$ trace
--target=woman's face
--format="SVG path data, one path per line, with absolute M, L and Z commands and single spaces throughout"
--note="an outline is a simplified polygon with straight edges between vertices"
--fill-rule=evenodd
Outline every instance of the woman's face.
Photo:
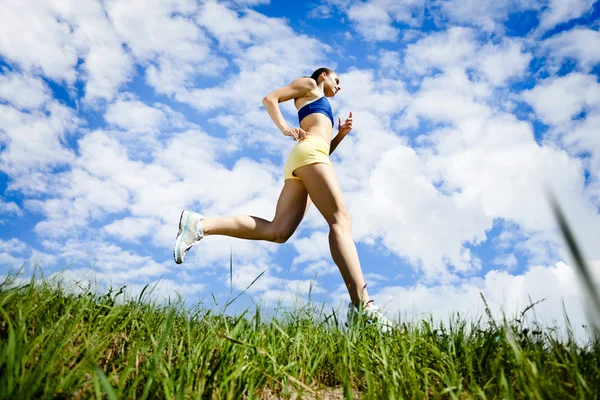
M 330 97 L 334 97 L 341 88 L 339 85 L 339 76 L 334 72 L 328 73 L 330 74 L 323 73 L 324 77 L 323 81 L 324 83 L 324 92 L 325 96 Z

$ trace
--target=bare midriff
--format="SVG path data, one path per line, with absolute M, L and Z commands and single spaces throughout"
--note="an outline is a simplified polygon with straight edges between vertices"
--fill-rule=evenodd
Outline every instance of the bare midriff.
M 306 132 L 308 136 L 316 136 L 320 137 L 325 140 L 328 145 L 331 143 L 333 132 L 331 121 L 326 115 L 319 113 L 314 113 L 305 117 L 300 123 L 300 127 Z

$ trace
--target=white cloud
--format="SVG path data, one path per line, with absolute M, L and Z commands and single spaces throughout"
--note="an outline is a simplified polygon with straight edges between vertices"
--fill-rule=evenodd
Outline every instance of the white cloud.
M 485 230 L 490 228 L 492 219 L 483 212 L 481 195 L 476 187 L 464 187 L 462 192 L 446 196 L 441 195 L 435 185 L 437 169 L 431 169 L 424 159 L 407 146 L 405 140 L 392 133 L 391 116 L 402 110 L 403 103 L 411 107 L 411 98 L 404 90 L 403 85 L 390 81 L 377 81 L 382 87 L 372 84 L 368 74 L 363 71 L 354 71 L 343 75 L 341 80 L 349 87 L 341 98 L 342 108 L 354 111 L 355 129 L 339 151 L 340 160 L 335 164 L 353 222 L 353 231 L 356 239 L 370 243 L 381 237 L 385 246 L 399 256 L 408 258 L 416 268 L 422 269 L 428 278 L 453 279 L 447 272 L 446 263 L 453 264 L 456 271 L 472 273 L 480 268 L 480 261 L 461 246 L 464 241 L 478 242 L 485 239 Z M 472 84 L 465 86 L 464 79 L 458 80 L 454 76 L 444 81 L 465 92 L 482 91 Z M 440 110 L 448 106 L 438 92 L 431 95 L 432 99 L 423 109 L 435 113 L 431 103 L 440 102 Z M 425 88 L 440 88 L 440 82 L 432 82 Z M 454 110 L 447 112 L 454 118 L 460 120 L 461 116 Z M 456 97 L 450 101 L 456 105 Z
M 524 51 L 522 43 L 517 39 L 506 38 L 501 42 L 497 44 L 490 42 L 483 44 L 476 39 L 476 31 L 470 28 L 458 27 L 452 27 L 445 31 L 431 34 L 413 44 L 408 45 L 405 51 L 404 65 L 407 70 L 418 75 L 425 75 L 441 71 L 446 71 L 459 69 L 474 68 L 478 71 L 494 86 L 502 86 L 509 78 L 523 76 L 532 58 L 531 54 Z
M 517 266 L 518 262 L 514 254 L 510 252 L 510 254 L 499 255 L 494 259 L 493 263 L 497 265 L 503 266 L 508 270 L 515 269 L 513 268 Z
M 395 51 L 381 50 L 379 54 L 378 62 L 380 66 L 383 70 L 396 70 L 401 66 L 400 53 Z
M 5 252 L 1 252 L 3 253 L 0 253 L 0 265 L 8 266 L 14 268 L 20 268 L 24 262 L 25 260 L 24 258 L 20 257 L 15 257 L 15 256 Z
M 263 193 L 274 191 L 275 182 L 269 169 L 253 160 L 246 158 L 241 158 L 236 162 L 231 170 L 218 163 L 213 157 L 218 157 L 228 150 L 226 140 L 214 138 L 200 131 L 190 131 L 173 137 L 165 149 L 158 153 L 156 159 L 157 163 L 181 180 L 176 187 L 181 186 L 178 204 L 183 205 L 199 202 L 206 207 L 210 207 L 217 213 L 229 212 Z
M 417 116 L 423 119 L 444 123 L 465 123 L 471 120 L 477 123 L 480 118 L 486 118 L 492 115 L 493 111 L 486 101 L 492 97 L 492 89 L 486 82 L 475 82 L 469 79 L 463 68 L 449 68 L 445 73 L 423 79 L 420 89 L 415 95 L 404 116 L 404 124 L 417 123 Z
M 110 99 L 122 84 L 128 80 L 132 71 L 132 60 L 125 51 L 105 15 L 100 3 L 95 0 L 80 0 L 59 1 L 55 0 L 50 2 L 39 1 L 27 2 L 8 1 L 0 7 L 0 53 L 27 71 L 40 72 L 52 79 L 73 85 L 81 73 L 85 79 L 85 100 Z M 78 59 L 84 60 L 78 67 Z M 20 35 L 13 35 L 17 30 Z
M 35 228 L 37 234 L 43 237 L 75 236 L 78 232 L 74 229 L 86 227 L 91 220 L 101 218 L 107 213 L 121 212 L 127 208 L 129 193 L 123 188 L 113 182 L 92 176 L 88 172 L 75 167 L 73 170 L 62 175 L 63 186 L 59 189 L 58 196 L 45 201 L 30 200 L 27 204 L 29 208 L 35 207 L 44 213 L 47 219 L 38 223 Z
M 139 242 L 140 238 L 151 235 L 153 230 L 158 226 L 158 220 L 147 218 L 134 218 L 128 217 L 120 220 L 113 221 L 111 224 L 107 225 L 103 228 L 106 232 L 122 240 L 134 242 Z
M 484 277 L 466 279 L 454 285 L 425 286 L 421 284 L 408 288 L 402 287 L 386 287 L 374 295 L 379 305 L 388 309 L 388 316 L 396 317 L 399 313 L 402 319 L 419 320 L 431 315 L 438 321 L 447 322 L 452 313 L 457 311 L 464 317 L 474 321 L 481 317 L 485 318 L 485 312 L 480 293 L 484 295 L 496 321 L 501 323 L 503 311 L 509 319 L 518 316 L 530 303 L 545 299 L 525 315 L 530 323 L 534 314 L 543 326 L 559 326 L 565 335 L 565 323 L 562 303 L 563 301 L 573 329 L 579 338 L 584 339 L 582 324 L 588 325 L 584 307 L 588 301 L 575 270 L 564 263 L 560 262 L 552 266 L 533 266 L 523 273 L 514 275 L 501 271 L 490 271 Z M 596 263 L 593 267 L 596 285 L 600 289 L 600 265 Z
M 261 100 L 270 91 L 287 84 L 297 77 L 310 74 L 324 58 L 323 53 L 329 50 L 329 46 L 316 39 L 295 33 L 282 19 L 270 18 L 250 10 L 246 10 L 241 14 L 213 1 L 208 1 L 200 8 L 197 19 L 199 24 L 218 40 L 220 49 L 232 57 L 234 63 L 239 69 L 238 73 L 224 76 L 224 83 L 215 87 L 197 89 L 180 88 L 175 95 L 176 99 L 204 112 L 226 107 L 228 112 L 237 115 L 253 112 L 262 106 Z
M 0 53 L 9 61 L 18 63 L 26 71 L 40 72 L 52 79 L 74 83 L 77 75 L 75 69 L 79 55 L 77 47 L 73 42 L 70 25 L 67 21 L 58 19 L 56 15 L 52 13 L 47 2 L 35 1 L 24 2 L 12 0 L 0 3 Z M 29 29 L 25 27 L 36 27 L 36 29 Z M 20 32 L 16 36 L 14 32 Z
M 242 17 L 235 11 L 216 1 L 206 1 L 201 7 L 197 16 L 198 23 L 206 29 L 219 41 L 220 45 L 226 49 L 234 51 L 239 50 L 243 46 L 251 45 L 261 41 L 267 41 L 273 37 L 291 36 L 292 32 L 291 28 L 281 19 L 271 18 L 251 10 L 245 10 Z
M 198 126 L 190 122 L 184 114 L 175 111 L 170 107 L 161 103 L 156 103 L 149 105 L 140 100 L 133 93 L 121 93 L 116 101 L 112 103 L 108 106 L 104 115 L 105 122 L 112 126 L 137 135 L 121 135 L 117 138 L 121 143 L 131 148 L 132 142 L 137 141 L 149 140 L 154 148 L 161 145 L 157 141 L 161 136 L 166 137 L 165 133 L 171 131 L 197 128 Z M 146 138 L 142 134 L 148 134 Z
M 178 101 L 184 102 L 201 111 L 212 111 L 227 106 L 231 110 L 237 110 L 237 113 L 253 111 L 262 106 L 261 102 L 263 97 L 278 86 L 284 86 L 303 74 L 309 75 L 318 63 L 323 45 L 313 39 L 298 37 L 290 37 L 288 38 L 274 38 L 266 44 L 251 47 L 239 54 L 239 61 L 242 65 L 240 72 L 235 76 L 229 78 L 220 86 L 211 88 L 184 90 L 177 93 L 175 97 Z
M 117 33 L 139 63 L 147 68 L 146 81 L 159 93 L 173 94 L 181 87 L 194 84 L 194 78 L 203 75 L 217 75 L 227 64 L 225 60 L 211 53 L 210 41 L 193 20 L 201 11 L 194 0 L 154 0 L 150 1 L 138 0 L 125 2 L 113 0 L 105 1 L 107 11 Z
M 143 132 L 152 132 L 160 128 L 166 121 L 166 117 L 161 110 L 151 107 L 138 100 L 120 99 L 108 106 L 104 118 L 108 123 L 117 127 L 134 133 Z
M 536 10 L 540 8 L 540 4 L 534 1 L 499 0 L 495 1 L 489 0 L 474 1 L 456 0 L 443 0 L 430 4 L 421 0 L 371 0 L 365 1 L 345 0 L 325 0 L 322 6 L 326 8 L 337 7 L 347 14 L 364 40 L 368 42 L 387 41 L 396 41 L 402 33 L 403 40 L 412 41 L 412 32 L 405 25 L 415 28 L 421 27 L 425 18 L 425 9 L 438 27 L 451 27 L 455 25 L 476 27 L 485 32 L 501 32 L 505 29 L 503 24 L 508 18 L 510 14 L 530 10 Z
M 110 17 L 116 31 L 138 60 L 149 61 L 155 57 L 161 55 L 171 59 L 178 59 L 184 61 L 201 61 L 209 54 L 208 44 L 202 32 L 190 19 L 197 11 L 197 6 L 195 2 L 190 0 L 145 1 L 141 0 L 129 1 L 125 3 L 115 0 L 108 0 L 106 4 L 106 11 Z
M 588 153 L 590 158 L 587 170 L 597 179 L 600 178 L 600 136 L 598 133 L 600 129 L 600 106 L 594 110 L 589 112 L 585 119 L 574 123 L 572 129 L 568 129 L 563 133 L 562 140 L 563 144 L 576 155 Z M 593 185 L 590 189 L 590 196 L 596 196 L 596 205 L 599 205 L 598 198 L 600 191 L 596 191 L 595 195 Z
M 386 122 L 396 111 L 385 107 L 364 112 L 373 101 L 358 102 L 351 107 L 355 117 L 355 129 L 336 154 L 341 158 L 335 165 L 353 222 L 355 238 L 372 244 L 378 239 L 400 257 L 406 258 L 429 279 L 451 280 L 457 278 L 451 273 L 472 274 L 481 267 L 481 261 L 463 247 L 465 242 L 475 244 L 485 241 L 494 219 L 498 218 L 522 228 L 518 241 L 525 243 L 519 250 L 529 257 L 545 261 L 556 259 L 559 240 L 553 232 L 555 224 L 544 193 L 544 185 L 549 183 L 560 193 L 562 205 L 569 210 L 579 210 L 571 215 L 577 228 L 587 235 L 586 249 L 590 249 L 598 233 L 594 226 L 597 219 L 590 200 L 579 196 L 584 187 L 582 163 L 577 159 L 570 159 L 567 153 L 553 146 L 540 146 L 535 140 L 532 126 L 499 109 L 490 83 L 470 80 L 463 68 L 458 68 L 450 63 L 438 62 L 445 72 L 423 80 L 419 89 L 411 96 L 404 94 L 404 103 L 399 102 L 397 109 L 407 108 L 399 118 L 400 129 L 418 128 L 421 122 L 428 124 L 425 133 L 415 139 L 416 151 L 408 147 L 406 140 L 393 135 L 394 126 Z M 347 104 L 355 101 L 353 86 L 366 81 L 364 72 L 354 71 L 346 77 L 346 85 L 350 86 L 348 99 L 340 95 L 341 109 L 349 109 Z M 372 96 L 374 89 L 364 84 L 359 91 L 361 101 Z M 402 93 L 399 85 L 390 90 L 388 97 Z M 466 59 L 459 56 L 454 62 L 459 65 Z M 593 250 L 589 257 L 596 259 Z
M 181 209 L 197 209 L 208 217 L 243 214 L 272 217 L 282 183 L 282 164 L 293 143 L 280 135 L 259 103 L 265 94 L 323 65 L 335 68 L 337 44 L 319 35 L 311 36 L 294 31 L 286 19 L 266 17 L 246 7 L 264 3 L 260 0 L 229 2 L 178 0 L 86 2 L 4 3 L 0 6 L 0 56 L 17 71 L 0 74 L 0 169 L 9 176 L 8 190 L 24 194 L 24 211 L 42 215 L 35 229 L 46 251 L 28 250 L 29 243 L 1 242 L 17 251 L 3 251 L 0 257 L 11 264 L 39 258 L 45 264 L 76 263 L 75 277 L 84 277 L 82 266 L 94 265 L 102 285 L 126 283 L 135 291 L 169 273 L 175 277 L 161 282 L 163 295 L 179 290 L 191 296 L 205 289 L 209 273 L 222 276 L 233 250 L 237 289 L 242 289 L 263 270 L 268 270 L 251 292 L 271 303 L 282 297 L 287 303 L 305 298 L 313 284 L 313 293 L 326 293 L 310 280 L 289 280 L 272 275 L 282 268 L 272 263 L 278 244 L 209 236 L 191 250 L 183 267 L 173 268 L 170 254 Z M 563 252 L 541 185 L 551 180 L 589 258 L 600 259 L 595 246 L 600 236 L 597 209 L 600 165 L 598 80 L 580 73 L 545 80 L 519 97 L 508 84 L 526 75 L 532 55 L 553 54 L 553 62 L 576 58 L 579 70 L 587 73 L 600 58 L 594 51 L 597 31 L 579 28 L 541 42 L 496 36 L 508 12 L 539 7 L 531 2 L 444 2 L 430 10 L 441 27 L 456 22 L 481 28 L 450 27 L 447 31 L 427 34 L 416 29 L 424 19 L 424 1 L 373 0 L 365 2 L 335 0 L 322 3 L 332 13 L 337 6 L 369 43 L 397 39 L 401 32 L 407 49 L 368 47 L 379 70 L 340 69 L 342 92 L 331 101 L 336 114 L 345 118 L 352 110 L 356 128 L 332 157 L 353 222 L 354 238 L 409 261 L 422 281 L 442 282 L 444 286 L 404 289 L 408 298 L 424 293 L 445 306 L 444 295 L 459 306 L 467 304 L 484 282 L 510 288 L 535 278 L 557 288 L 562 265 L 513 276 L 498 271 L 476 279 L 483 262 L 468 247 L 486 241 L 491 227 L 501 219 L 505 230 L 492 245 L 498 249 L 494 262 L 509 270 L 522 262 L 555 263 Z M 340 275 L 330 260 L 327 225 L 313 206 L 292 245 L 305 276 Z M 86 85 L 86 101 L 107 100 L 108 108 L 80 110 L 60 104 L 38 74 L 62 84 L 73 97 L 77 81 Z M 132 75 L 135 61 L 162 102 L 165 94 L 187 105 L 161 104 L 135 93 L 116 94 Z M 532 125 L 508 113 L 523 98 L 552 129 L 537 143 Z M 68 134 L 85 125 L 77 117 L 95 111 L 111 129 L 80 130 L 76 148 L 67 148 Z M 186 109 L 188 104 L 203 113 L 194 125 L 173 109 Z M 15 216 L 24 214 L 16 203 L 0 201 L 0 211 Z M 554 2 L 544 16 L 546 25 L 563 12 Z M 282 106 L 285 118 L 297 118 L 290 101 Z M 117 238 L 138 246 L 131 250 L 108 242 Z M 365 278 L 381 284 L 384 279 L 365 268 Z M 351 57 L 361 56 L 363 46 L 352 46 Z M 208 75 L 222 80 L 218 85 L 198 77 Z M 342 283 L 339 294 L 348 297 Z M 572 119 L 583 111 L 586 118 Z M 585 183 L 584 170 L 591 172 Z
M 176 281 L 175 280 L 162 278 L 162 279 L 149 282 L 145 284 L 135 284 L 127 283 L 127 294 L 138 297 L 146 286 L 148 287 L 144 293 L 144 297 L 152 297 L 162 299 L 176 299 L 179 295 L 186 299 L 190 299 L 191 296 L 204 292 L 208 285 L 203 283 Z M 197 302 L 197 298 L 193 297 L 192 301 Z
M 297 307 L 301 309 L 304 305 L 309 304 L 309 291 L 310 281 L 298 281 L 296 282 L 290 282 L 286 284 L 286 288 L 284 289 L 273 288 L 258 295 L 258 302 L 263 305 L 268 306 L 276 306 L 281 305 L 289 307 Z M 317 301 L 325 296 L 315 296 L 324 293 L 324 291 L 319 289 L 313 281 L 314 285 L 315 285 L 310 292 L 310 300 L 319 302 Z
M 337 98 L 332 100 L 335 114 L 341 116 L 343 121 L 348 116 L 350 111 L 361 110 L 352 121 L 360 125 L 352 125 L 358 128 L 365 128 L 369 126 L 370 130 L 390 122 L 389 117 L 395 114 L 400 113 L 410 100 L 410 95 L 406 92 L 403 81 L 394 79 L 381 78 L 377 80 L 372 70 L 360 70 L 354 69 L 346 73 L 339 74 L 341 90 L 339 104 Z M 370 120 L 371 115 L 375 119 L 384 119 L 375 125 L 375 121 Z
M 38 251 L 38 250 L 33 249 L 29 260 L 31 265 L 37 265 L 43 269 L 51 267 L 56 265 L 57 261 L 57 257 L 55 255 Z
M 477 271 L 481 266 L 480 261 L 461 247 L 464 242 L 479 242 L 485 240 L 485 231 L 491 227 L 492 221 L 482 210 L 481 192 L 475 188 L 469 188 L 449 196 L 443 196 L 436 189 L 428 176 L 427 167 L 412 149 L 399 146 L 383 153 L 371 172 L 367 184 L 349 199 L 349 207 L 356 238 L 372 243 L 374 239 L 380 237 L 386 247 L 401 257 L 405 257 L 429 279 L 437 279 L 444 280 L 453 279 L 447 272 L 446 263 L 453 265 L 455 270 L 464 273 Z M 451 221 L 463 221 L 456 224 Z M 388 182 L 395 182 L 392 187 Z
M 121 93 L 115 102 L 108 105 L 104 118 L 108 126 L 119 130 L 109 134 L 127 149 L 128 156 L 134 161 L 142 161 L 147 162 L 153 158 L 157 150 L 164 147 L 164 143 L 172 133 L 186 129 L 193 129 L 199 126 L 189 122 L 184 115 L 161 103 L 155 103 L 151 106 L 139 100 L 132 93 Z
M 551 125 L 559 125 L 567 123 L 580 112 L 591 108 L 600 107 L 600 84 L 595 76 L 573 72 L 563 77 L 553 78 L 549 78 L 537 84 L 534 88 L 523 93 L 523 97 L 534 109 L 539 118 L 545 123 Z
M 510 13 L 515 13 L 526 10 L 539 8 L 540 6 L 537 2 L 529 0 L 484 0 L 476 1 L 454 0 L 442 0 L 440 3 L 440 13 L 433 13 L 438 16 L 438 23 L 443 23 L 447 17 L 449 23 L 467 24 L 471 26 L 476 26 L 485 31 L 502 31 L 504 28 L 503 22 L 507 20 Z
M 565 76 L 543 80 L 531 90 L 523 93 L 523 98 L 532 106 L 540 120 L 549 125 L 548 140 L 554 140 L 559 143 L 574 157 L 586 156 L 581 160 L 584 167 L 590 175 L 585 194 L 597 207 L 600 200 L 597 189 L 598 180 L 600 176 L 600 137 L 597 133 L 600 128 L 600 85 L 595 75 L 586 75 L 575 71 Z M 584 228 L 579 229 L 585 229 L 585 233 L 582 232 L 583 240 L 591 244 L 592 238 L 600 235 Z M 576 219 L 579 224 L 584 223 L 585 218 L 581 215 Z
M 153 279 L 146 279 L 142 281 L 135 281 L 112 276 L 94 269 L 85 267 L 81 268 L 66 269 L 55 273 L 49 276 L 50 281 L 60 283 L 63 288 L 76 293 L 80 293 L 88 288 L 93 292 L 105 294 L 111 288 L 114 290 L 126 286 L 123 295 L 120 299 L 127 298 L 138 299 L 142 292 L 144 293 L 143 300 L 153 299 L 164 300 L 169 299 L 174 300 L 180 295 L 185 299 L 204 291 L 207 285 L 206 284 L 187 281 L 183 282 L 165 278 Z
M 337 266 L 331 262 L 324 260 L 319 261 L 308 264 L 308 266 L 301 268 L 303 273 L 310 276 L 315 276 L 315 275 L 319 276 L 334 274 L 339 274 L 339 270 Z
M 454 68 L 459 67 L 466 67 L 472 62 L 473 56 L 477 48 L 473 30 L 468 28 L 458 27 L 451 27 L 447 31 L 431 34 L 413 44 L 406 47 L 404 63 L 406 69 L 420 75 L 428 74 L 437 69 L 444 70 L 450 67 Z
M 67 261 L 74 268 L 92 268 L 101 280 L 118 284 L 122 282 L 142 280 L 163 275 L 169 270 L 170 263 L 158 263 L 151 257 L 146 255 L 142 255 L 130 250 L 125 250 L 115 244 L 93 239 L 82 242 L 76 239 L 69 239 L 65 243 L 58 256 Z
M 121 187 L 129 192 L 137 193 L 148 187 L 151 181 L 155 186 L 173 182 L 175 178 L 170 172 L 160 166 L 152 164 L 147 165 L 140 161 L 130 160 L 126 148 L 114 138 L 110 131 L 94 131 L 79 140 L 79 156 L 74 166 L 86 171 L 92 176 L 116 188 Z
M 541 13 L 540 18 L 539 30 L 544 31 L 552 28 L 561 23 L 570 21 L 583 15 L 591 9 L 595 1 L 596 0 L 550 0 L 549 6 Z
M 28 112 L 21 112 L 12 107 L 0 104 L 0 143 L 6 147 L 0 155 L 0 169 L 6 173 L 14 179 L 23 175 L 46 170 L 52 166 L 68 164 L 75 158 L 73 152 L 66 147 L 62 143 L 67 132 L 74 130 L 79 122 L 71 109 L 64 106 L 53 100 L 47 104 L 43 110 Z M 25 179 L 17 184 L 21 187 L 28 187 L 28 183 Z
M 400 30 L 392 26 L 393 20 L 385 9 L 373 2 L 366 2 L 364 3 L 358 3 L 352 6 L 347 12 L 349 19 L 356 23 L 356 28 L 365 40 L 374 42 L 379 41 L 396 41 L 400 33 Z
M 600 32 L 585 28 L 575 28 L 571 30 L 561 32 L 545 40 L 541 46 L 543 53 L 549 57 L 546 67 L 551 67 L 551 70 L 556 71 L 560 68 L 561 63 L 566 59 L 575 59 L 583 72 L 589 72 L 596 64 L 600 62 Z
M 320 4 L 311 9 L 307 16 L 310 18 L 319 19 L 327 19 L 332 18 L 333 14 L 333 8 L 330 6 L 326 4 Z
M 194 77 L 200 75 L 216 77 L 221 75 L 223 71 L 227 69 L 228 65 L 224 58 L 210 57 L 198 64 L 178 60 L 174 60 L 160 56 L 158 59 L 158 65 L 151 64 L 146 71 L 146 82 L 151 86 L 159 93 L 172 95 L 183 89 L 181 87 L 191 87 L 195 86 Z
M 273 213 L 280 190 L 279 182 L 274 181 L 270 171 L 254 161 L 242 158 L 229 170 L 212 158 L 218 154 L 217 149 L 227 150 L 226 140 L 213 138 L 200 131 L 189 131 L 172 135 L 164 146 L 156 148 L 151 162 L 145 163 L 131 159 L 125 147 L 116 140 L 110 132 L 93 131 L 79 140 L 79 154 L 70 171 L 57 175 L 58 179 L 52 186 L 52 197 L 44 200 L 26 200 L 27 209 L 39 211 L 46 218 L 37 224 L 35 229 L 39 236 L 64 239 L 94 232 L 87 227 L 93 221 L 105 222 L 104 232 L 128 240 L 136 240 L 147 235 L 155 246 L 171 249 L 179 216 L 183 208 L 196 208 L 195 204 L 201 204 L 200 211 L 209 216 L 228 214 L 251 214 L 267 216 Z M 232 245 L 237 259 L 262 259 L 277 246 L 269 242 L 255 243 L 227 238 L 209 237 L 210 245 L 198 250 L 191 251 L 186 262 L 186 268 L 204 267 L 216 263 L 226 264 Z M 110 216 L 116 213 L 130 213 L 125 221 L 111 221 Z
M 322 294 L 327 293 L 317 282 L 311 279 L 305 280 L 286 279 L 277 277 L 271 274 L 273 270 L 278 270 L 277 267 L 265 264 L 242 264 L 244 265 L 234 266 L 232 283 L 235 289 L 240 290 L 246 290 L 248 287 L 247 293 L 257 298 L 259 302 L 263 302 L 267 305 L 273 305 L 280 303 L 287 305 L 291 305 L 306 302 L 305 298 L 309 295 Z M 229 275 L 224 277 L 223 282 L 229 285 Z M 251 283 L 260 276 L 253 284 Z
M 51 98 L 52 93 L 42 80 L 26 73 L 11 72 L 5 69 L 0 77 L 0 98 L 9 104 L 0 104 L 0 143 L 3 147 L 0 157 L 0 169 L 12 179 L 9 185 L 11 189 L 25 192 L 44 193 L 46 188 L 43 182 L 45 173 L 55 166 L 69 164 L 74 158 L 74 153 L 64 145 L 66 135 L 76 129 L 81 122 L 72 109 Z
M 76 236 L 77 232 L 76 228 L 83 228 L 93 219 L 100 219 L 107 213 L 121 212 L 127 209 L 130 196 L 129 186 L 142 186 L 146 183 L 139 178 L 145 173 L 141 163 L 132 161 L 128 164 L 125 150 L 115 141 L 100 132 L 95 132 L 86 135 L 79 142 L 79 156 L 74 163 L 70 171 L 55 175 L 57 180 L 51 188 L 53 197 L 46 200 L 31 200 L 27 202 L 29 208 L 41 211 L 47 218 L 36 225 L 36 231 L 39 235 L 47 237 Z M 154 177 L 155 181 L 159 182 L 160 176 L 155 170 Z
M 24 254 L 27 248 L 27 244 L 16 238 L 12 238 L 8 240 L 0 239 L 0 265 L 9 266 L 17 269 L 21 267 L 25 260 L 24 258 Z
M 272 275 L 270 270 L 273 266 L 262 264 L 236 264 L 233 269 L 232 279 L 232 283 L 235 288 L 239 290 L 246 290 L 248 287 L 248 293 L 256 293 L 269 290 L 271 288 L 277 287 L 280 282 L 278 278 Z M 223 280 L 229 284 L 229 274 Z
M 351 1 L 329 1 L 327 2 L 340 8 L 345 12 L 359 34 L 368 42 L 389 41 L 393 42 L 397 40 L 401 32 L 399 28 L 394 26 L 394 23 L 407 24 L 412 27 L 420 26 L 424 18 L 425 1 L 419 0 L 370 0 L 365 2 Z
M 105 13 L 102 3 L 96 0 L 53 0 L 49 5 L 49 12 L 55 13 L 56 17 L 67 20 L 72 31 L 72 44 L 76 46 L 79 53 L 79 57 L 84 59 L 83 64 L 79 67 L 85 77 L 85 101 L 91 101 L 102 99 L 110 100 L 118 90 L 122 84 L 129 80 L 133 71 L 133 61 L 130 55 L 125 52 L 122 45 Z
M 22 216 L 23 212 L 17 204 L 13 202 L 5 202 L 4 200 L 0 199 L 0 214 L 14 214 L 18 216 Z
M 8 102 L 17 108 L 30 110 L 38 108 L 51 99 L 51 92 L 45 83 L 40 79 L 27 74 L 9 72 L 5 70 L 4 74 L 0 75 L 0 99 Z
M 581 196 L 584 184 L 582 163 L 579 159 L 569 157 L 566 152 L 551 146 L 540 146 L 535 142 L 531 125 L 517 120 L 513 115 L 499 114 L 490 118 L 466 120 L 458 124 L 456 129 L 442 129 L 429 136 L 433 140 L 434 148 L 425 152 L 428 166 L 438 171 L 447 189 L 468 188 L 479 191 L 481 198 L 481 209 L 487 216 L 515 222 L 526 231 L 537 232 L 554 229 L 555 223 L 548 207 L 548 201 L 545 195 L 545 186 L 550 185 L 573 220 L 577 230 L 585 236 L 586 249 L 591 250 L 593 241 L 598 237 L 598 229 L 594 227 L 598 218 L 597 212 L 589 200 Z
M 262 4 L 269 4 L 271 0 L 227 0 L 235 4 L 240 5 L 250 6 L 254 6 Z
M 527 73 L 529 64 L 533 57 L 530 53 L 523 52 L 523 47 L 521 43 L 515 40 L 506 39 L 499 45 L 485 45 L 480 51 L 477 64 L 479 68 L 491 84 L 495 86 L 503 86 L 509 78 L 522 77 Z
M 294 240 L 293 245 L 296 250 L 299 254 L 293 261 L 293 263 L 302 263 L 308 261 L 315 261 L 326 258 L 330 258 L 329 243 L 329 232 L 314 231 L 309 237 L 307 237 Z

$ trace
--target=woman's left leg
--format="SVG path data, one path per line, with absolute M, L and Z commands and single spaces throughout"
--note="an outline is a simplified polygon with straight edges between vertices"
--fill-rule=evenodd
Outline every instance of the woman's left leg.
M 279 243 L 284 243 L 293 234 L 306 213 L 311 203 L 303 183 L 298 179 L 287 179 L 278 200 L 273 221 L 268 221 L 260 217 L 245 215 L 204 218 L 202 222 L 202 228 L 204 236 L 213 235 L 222 235 L 244 239 L 255 240 L 264 240 Z
M 252 240 L 264 240 L 283 244 L 294 232 L 306 213 L 310 203 L 306 189 L 301 181 L 297 179 L 286 179 L 282 191 L 278 200 L 274 219 L 270 222 L 262 218 L 246 215 L 241 215 L 229 217 L 205 218 L 200 214 L 184 210 L 180 216 L 179 229 L 174 246 L 174 259 L 177 264 L 181 264 L 184 260 L 187 252 L 205 236 L 210 235 L 221 235 Z
M 330 228 L 329 241 L 332 258 L 339 269 L 347 287 L 351 300 L 356 306 L 363 305 L 368 306 L 370 299 L 366 287 L 358 255 L 351 231 L 351 221 L 345 206 L 340 186 L 332 166 L 326 163 L 316 163 L 301 167 L 295 170 L 295 174 L 301 178 L 316 207 L 326 220 Z

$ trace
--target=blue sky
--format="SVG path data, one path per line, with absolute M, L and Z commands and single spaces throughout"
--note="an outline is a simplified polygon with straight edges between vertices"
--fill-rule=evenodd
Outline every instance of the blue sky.
M 126 284 L 132 294 L 157 281 L 157 294 L 164 298 L 180 292 L 189 302 L 223 303 L 229 294 L 229 258 L 233 254 L 233 292 L 238 293 L 265 270 L 251 290 L 234 304 L 233 313 L 259 302 L 270 310 L 280 301 L 289 305 L 310 297 L 331 307 L 343 307 L 349 298 L 328 250 L 326 223 L 313 207 L 293 237 L 283 245 L 210 236 L 194 247 L 181 267 L 173 263 L 172 246 L 181 209 L 190 208 L 209 216 L 248 214 L 271 219 L 283 181 L 283 164 L 294 143 L 279 133 L 260 102 L 271 91 L 326 65 L 338 71 L 342 91 L 331 101 L 337 117 L 353 112 L 356 126 L 332 157 L 353 223 L 353 233 L 371 296 L 392 315 L 418 319 L 427 313 L 444 320 L 452 310 L 481 316 L 480 291 L 487 297 L 495 313 L 520 311 L 532 301 L 547 299 L 538 307 L 543 318 L 562 320 L 563 301 L 575 326 L 585 322 L 583 295 L 543 194 L 544 185 L 552 186 L 576 231 L 591 267 L 599 274 L 600 204 L 600 2 L 581 0 L 535 2 L 506 0 L 477 2 L 412 0 L 224 1 L 171 0 L 167 1 L 3 1 L 0 12 L 0 276 L 23 267 L 26 275 L 37 262 L 47 277 L 61 272 L 66 281 L 95 281 L 101 288 Z M 289 125 L 298 124 L 292 104 L 281 104 Z

